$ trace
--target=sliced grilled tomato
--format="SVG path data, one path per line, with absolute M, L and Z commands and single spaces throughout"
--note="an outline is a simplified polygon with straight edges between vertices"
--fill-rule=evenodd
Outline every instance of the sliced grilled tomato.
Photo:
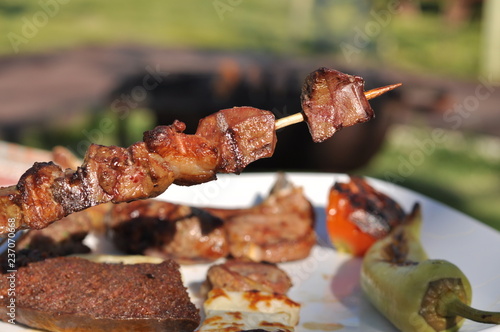
M 376 190 L 367 183 L 365 179 L 355 176 L 350 176 L 350 181 L 346 183 L 336 182 L 330 190 L 326 215 L 326 227 L 331 241 L 337 250 L 358 256 L 362 256 L 374 242 L 388 234 L 394 226 L 401 223 L 405 218 L 405 212 L 398 203 L 388 196 Z

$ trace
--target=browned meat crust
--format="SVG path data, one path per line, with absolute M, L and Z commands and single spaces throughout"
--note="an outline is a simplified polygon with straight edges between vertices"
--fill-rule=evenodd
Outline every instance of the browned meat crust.
M 295 187 L 285 179 L 284 175 L 280 173 L 274 189 L 264 201 L 252 207 L 244 209 L 196 208 L 152 199 L 119 204 L 112 207 L 109 222 L 110 233 L 112 240 L 119 249 L 130 254 L 141 254 L 171 258 L 183 264 L 210 262 L 223 257 L 229 256 L 260 262 L 281 262 L 297 260 L 307 257 L 316 242 L 316 235 L 314 229 L 314 209 L 300 188 Z
M 218 172 L 229 173 L 240 173 L 247 165 L 256 160 L 269 157 L 273 155 L 277 140 L 274 129 L 275 123 L 275 118 L 273 114 L 267 111 L 257 110 L 250 107 L 240 107 L 240 112 L 234 114 L 234 116 L 228 116 L 231 110 L 222 110 L 200 121 L 196 134 L 216 143 L 221 160 L 218 164 L 219 169 Z M 247 116 L 251 110 L 253 116 Z
M 95 263 L 77 257 L 59 257 L 31 264 L 13 273 L 16 282 L 15 293 L 15 317 L 17 322 L 33 327 L 55 331 L 192 331 L 199 325 L 200 319 L 199 312 L 191 302 L 185 288 L 182 283 L 179 267 L 174 261 L 166 261 L 160 264 L 141 264 L 131 265 Z M 0 319 L 8 321 L 9 288 L 10 280 L 8 274 L 0 278 L 0 293 L 1 297 Z
M 116 203 L 154 197 L 165 191 L 172 184 L 191 185 L 213 180 L 217 172 L 239 172 L 249 163 L 257 159 L 272 155 L 276 142 L 276 136 L 274 130 L 274 115 L 270 112 L 247 107 L 223 110 L 201 120 L 199 133 L 192 135 L 184 134 L 185 126 L 182 122 L 176 121 L 170 126 L 160 126 L 144 134 L 144 142 L 138 142 L 127 148 L 112 146 L 91 145 L 84 159 L 83 165 L 75 170 L 64 170 L 59 166 L 51 162 L 34 164 L 21 178 L 17 186 L 0 188 L 0 233 L 7 233 L 12 229 L 7 221 L 12 220 L 16 229 L 30 228 L 41 229 L 69 214 L 100 204 L 108 202 Z M 217 126 L 208 130 L 212 122 Z M 260 125 L 253 128 L 255 122 Z
M 228 291 L 246 291 L 257 290 L 271 293 L 286 294 L 292 285 L 291 280 L 288 275 L 275 264 L 233 260 L 229 260 L 224 263 L 211 266 L 207 273 L 207 280 L 206 285 L 208 290 L 216 288 L 222 288 Z
M 308 257 L 312 248 L 316 242 L 316 234 L 314 228 L 315 216 L 313 207 L 303 193 L 302 188 L 295 187 L 285 180 L 279 178 L 274 189 L 266 199 L 258 205 L 245 209 L 228 209 L 206 208 L 207 211 L 224 220 L 224 225 L 227 232 L 230 255 L 236 258 L 248 259 L 258 262 L 262 261 L 275 263 L 302 259 Z
M 129 254 L 141 254 L 173 259 L 182 264 L 204 263 L 211 262 L 228 255 L 228 246 L 222 220 L 201 209 L 157 200 L 151 199 L 120 204 L 113 206 L 109 220 L 110 237 L 117 248 Z
M 326 68 L 320 68 L 307 76 L 302 89 L 301 100 L 304 117 L 307 123 L 314 142 L 321 142 L 333 136 L 334 133 L 343 128 L 367 121 L 374 117 L 374 112 L 369 103 L 364 93 L 364 81 L 361 77 L 344 74 L 338 71 Z

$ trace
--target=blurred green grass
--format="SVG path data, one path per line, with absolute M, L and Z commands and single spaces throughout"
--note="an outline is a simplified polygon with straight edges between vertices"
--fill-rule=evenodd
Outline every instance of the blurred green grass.
M 356 174 L 378 178 L 387 181 L 392 181 L 402 186 L 419 192 L 473 217 L 478 220 L 500 231 L 500 206 L 497 201 L 500 196 L 500 138 L 475 134 L 452 131 L 445 131 L 445 140 L 440 144 L 435 142 L 431 144 L 432 128 L 421 128 L 404 125 L 396 125 L 389 131 L 389 136 L 381 152 L 365 167 L 356 171 Z
M 419 72 L 429 72 L 460 77 L 473 77 L 477 76 L 481 44 L 481 24 L 477 17 L 461 25 L 450 26 L 437 11 L 426 11 L 419 15 L 398 15 L 390 13 L 385 22 L 378 22 L 374 13 L 387 13 L 389 1 L 379 1 L 376 9 L 363 0 L 341 0 L 325 2 L 274 0 L 235 1 L 219 0 L 166 1 L 154 0 L 143 2 L 110 0 L 64 1 L 60 4 L 57 0 L 27 1 L 4 0 L 0 4 L 0 30 L 4 32 L 4 38 L 0 38 L 0 55 L 42 52 L 85 45 L 138 44 L 166 47 L 188 47 L 209 49 L 280 53 L 286 55 L 302 55 L 323 54 L 357 65 L 381 65 Z M 347 57 L 343 51 L 341 45 L 353 45 L 361 30 L 369 37 L 356 54 Z M 372 34 L 369 28 L 378 25 Z
M 22 53 L 45 51 L 49 49 L 59 49 L 88 44 L 97 45 L 106 45 L 123 43 L 140 44 L 168 47 L 192 47 L 228 49 L 278 50 L 282 48 L 287 29 L 281 29 L 286 19 L 287 2 L 282 0 L 269 2 L 259 1 L 246 2 L 239 5 L 227 5 L 224 10 L 217 9 L 212 1 L 168 1 L 154 0 L 143 2 L 110 0 L 106 1 L 89 0 L 82 2 L 71 2 L 60 6 L 56 14 L 49 18 L 46 24 L 37 29 L 36 35 L 25 44 L 21 44 L 19 48 Z M 22 35 L 22 30 L 27 21 L 34 23 L 34 16 L 43 9 L 38 2 L 26 2 L 5 1 L 0 7 L 0 30 Z M 8 38 L 1 38 L 0 53 L 6 54 L 14 52 Z
M 379 45 L 379 55 L 386 64 L 397 63 L 399 68 L 407 71 L 416 72 L 424 70 L 427 72 L 431 71 L 437 74 L 466 78 L 475 78 L 480 70 L 481 32 L 480 21 L 473 21 L 463 26 L 452 27 L 444 25 L 441 17 L 436 15 L 426 15 L 418 17 L 412 17 L 394 20 L 390 30 L 386 36 L 382 36 Z M 383 51 L 384 46 L 392 50 L 387 52 Z

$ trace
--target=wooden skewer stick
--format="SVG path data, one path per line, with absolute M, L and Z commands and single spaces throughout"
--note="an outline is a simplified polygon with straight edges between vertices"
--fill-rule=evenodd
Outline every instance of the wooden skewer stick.
M 276 130 L 304 121 L 304 117 L 302 112 L 299 112 L 286 117 L 280 118 L 275 121 L 275 130 Z M 375 98 L 402 85 L 402 83 L 394 84 L 377 88 L 364 92 L 365 96 L 368 100 Z

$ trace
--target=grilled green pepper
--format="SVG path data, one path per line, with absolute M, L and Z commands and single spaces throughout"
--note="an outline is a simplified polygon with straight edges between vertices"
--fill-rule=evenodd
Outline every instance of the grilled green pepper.
M 483 311 L 471 308 L 472 291 L 470 283 L 465 275 L 456 265 L 444 260 L 429 260 L 420 242 L 421 215 L 420 204 L 416 203 L 406 222 L 396 227 L 389 235 L 378 241 L 368 250 L 363 260 L 361 276 L 361 287 L 366 295 L 375 307 L 399 329 L 404 332 L 424 332 L 457 331 L 463 323 L 464 319 L 468 319 L 483 323 L 500 324 L 500 313 Z

